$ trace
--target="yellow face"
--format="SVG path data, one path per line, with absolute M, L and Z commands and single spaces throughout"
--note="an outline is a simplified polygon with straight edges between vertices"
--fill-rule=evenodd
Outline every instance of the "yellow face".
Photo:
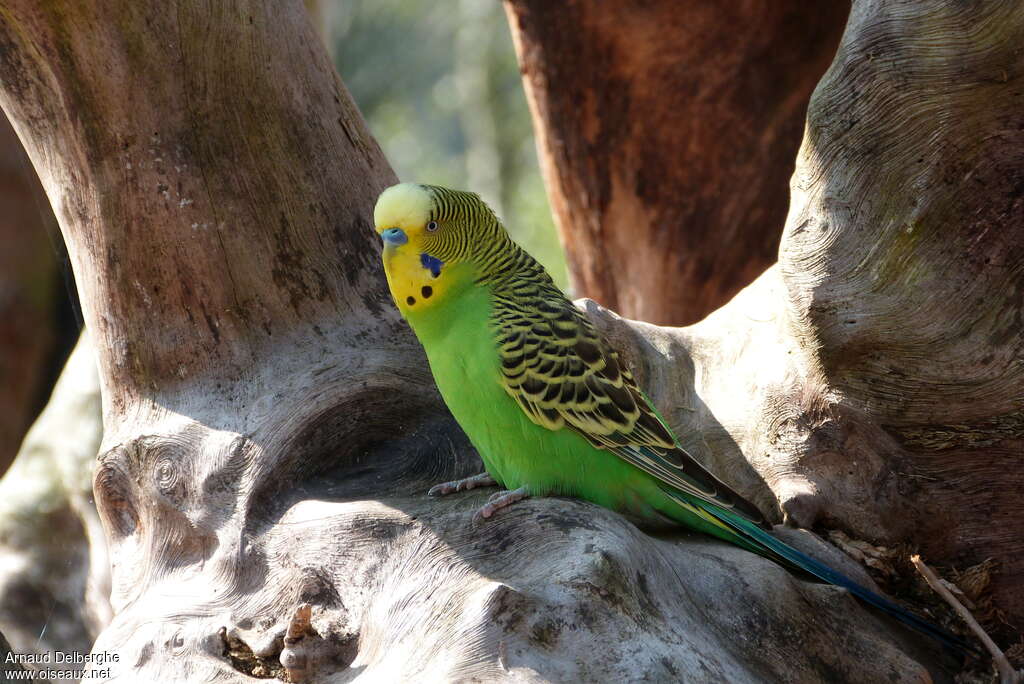
M 390 187 L 381 194 L 374 211 L 375 228 L 384 241 L 383 264 L 393 298 L 403 316 L 428 310 L 446 298 L 455 283 L 451 266 L 430 255 L 423 246 L 426 236 L 439 230 L 437 222 L 431 220 L 432 198 L 427 190 L 416 184 L 406 183 Z

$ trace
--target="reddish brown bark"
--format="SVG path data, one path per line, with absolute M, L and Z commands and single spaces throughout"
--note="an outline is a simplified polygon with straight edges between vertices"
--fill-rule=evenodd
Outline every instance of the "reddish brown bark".
M 691 324 L 721 305 L 775 261 L 788 203 L 787 185 L 801 137 L 808 97 L 833 57 L 848 10 L 847 2 L 808 3 L 797 0 L 746 0 L 742 2 L 680 2 L 669 0 L 641 3 L 549 2 L 545 0 L 507 0 L 506 4 L 532 110 L 546 184 L 566 252 L 575 294 L 591 297 L 627 316 L 661 324 Z
M 58 286 L 57 264 L 52 243 L 56 229 L 49 205 L 20 143 L 6 118 L 0 112 L 0 475 L 6 470 L 47 391 L 46 383 L 51 380 L 50 368 L 56 340 L 55 297 L 66 295 Z
M 94 492 L 111 550 L 113 619 L 93 650 L 120 653 L 119 681 L 235 681 L 300 672 L 325 680 L 630 681 L 663 679 L 885 681 L 942 679 L 946 663 L 829 586 L 806 583 L 780 566 L 738 548 L 690 535 L 648 537 L 613 512 L 566 498 L 536 497 L 483 526 L 469 522 L 486 492 L 438 502 L 423 495 L 429 484 L 478 471 L 480 465 L 441 406 L 418 346 L 388 300 L 369 219 L 374 196 L 395 178 L 329 64 L 298 1 L 260 4 L 236 0 L 142 3 L 131 0 L 8 0 L 0 14 L 0 102 L 17 123 L 67 235 L 97 351 L 107 411 Z M 948 427 L 967 425 L 966 441 L 1019 434 L 1020 343 L 1007 326 L 1018 269 L 961 265 L 961 250 L 976 224 L 958 222 L 982 205 L 1004 207 L 982 218 L 1012 240 L 1021 224 L 1010 186 L 1019 180 L 1019 39 L 1024 16 L 1012 7 L 945 3 L 934 13 L 918 2 L 865 2 L 817 101 L 782 262 L 713 316 L 690 328 L 661 328 L 593 312 L 689 448 L 768 511 L 777 495 L 791 519 L 832 522 L 905 539 L 933 499 L 907 502 L 900 487 L 917 473 L 893 472 L 904 454 L 883 431 L 917 440 L 928 459 L 946 464 Z M 909 118 L 938 110 L 953 112 L 941 142 L 922 157 L 907 155 L 937 138 Z M 785 537 L 860 578 L 850 560 L 790 529 Z M 936 47 L 934 35 L 960 37 L 979 24 L 991 32 L 968 51 Z M 974 284 L 978 297 L 943 315 L 954 280 Z M 989 191 L 949 182 L 967 159 Z M 975 245 L 1020 265 L 1019 251 L 991 238 Z M 873 55 L 878 44 L 907 52 L 898 70 Z M 965 496 L 995 477 L 953 485 Z M 968 355 L 939 344 L 943 335 L 964 342 Z M 934 213 L 906 232 L 918 206 Z M 834 200 L 848 196 L 871 222 Z M 735 648 L 739 629 L 751 647 Z M 918 184 L 919 193 L 886 192 Z

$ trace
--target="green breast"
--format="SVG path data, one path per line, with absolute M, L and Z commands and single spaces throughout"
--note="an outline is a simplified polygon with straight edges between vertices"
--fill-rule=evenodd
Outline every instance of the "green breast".
M 445 402 L 482 457 L 489 472 L 502 481 L 503 454 L 509 451 L 507 442 L 516 434 L 522 435 L 522 418 L 515 413 L 521 412 L 499 383 L 500 361 L 491 329 L 491 297 L 485 287 L 471 287 L 457 297 L 422 314 L 411 314 L 406 317 L 425 349 L 434 379 Z

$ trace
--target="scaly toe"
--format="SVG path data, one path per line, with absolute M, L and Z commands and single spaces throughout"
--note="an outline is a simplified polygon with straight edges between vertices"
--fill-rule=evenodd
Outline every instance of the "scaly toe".
M 474 522 L 480 522 L 485 519 L 492 517 L 496 512 L 530 496 L 526 487 L 521 487 L 517 489 L 501 491 L 491 496 L 485 505 L 480 508 L 474 516 Z
M 479 487 L 495 486 L 497 483 L 492 476 L 485 472 L 477 475 L 458 480 L 446 482 L 433 486 L 428 491 L 428 496 L 442 496 L 457 492 L 470 490 Z
M 491 495 L 485 504 L 480 510 L 489 509 L 490 513 L 485 517 L 489 517 L 496 509 L 493 504 L 505 498 L 510 492 L 507 490 L 502 490 Z
M 480 525 L 493 515 L 493 511 L 489 510 L 487 506 L 484 506 L 477 510 L 472 517 L 472 525 Z
M 427 494 L 434 497 L 447 495 L 458 491 L 457 486 L 457 482 L 453 481 L 438 484 L 433 486 L 428 490 Z

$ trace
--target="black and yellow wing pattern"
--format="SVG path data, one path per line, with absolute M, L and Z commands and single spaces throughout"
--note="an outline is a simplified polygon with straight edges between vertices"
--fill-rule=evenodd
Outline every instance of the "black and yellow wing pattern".
M 713 505 L 724 507 L 761 526 L 767 526 L 759 510 L 709 472 L 684 450 L 641 390 L 615 350 L 611 349 L 583 313 L 551 284 L 523 281 L 512 284 L 507 293 L 495 293 L 492 318 L 501 360 L 501 384 L 533 422 L 551 430 L 566 428 L 576 431 L 597 448 L 608 450 L 669 486 Z

